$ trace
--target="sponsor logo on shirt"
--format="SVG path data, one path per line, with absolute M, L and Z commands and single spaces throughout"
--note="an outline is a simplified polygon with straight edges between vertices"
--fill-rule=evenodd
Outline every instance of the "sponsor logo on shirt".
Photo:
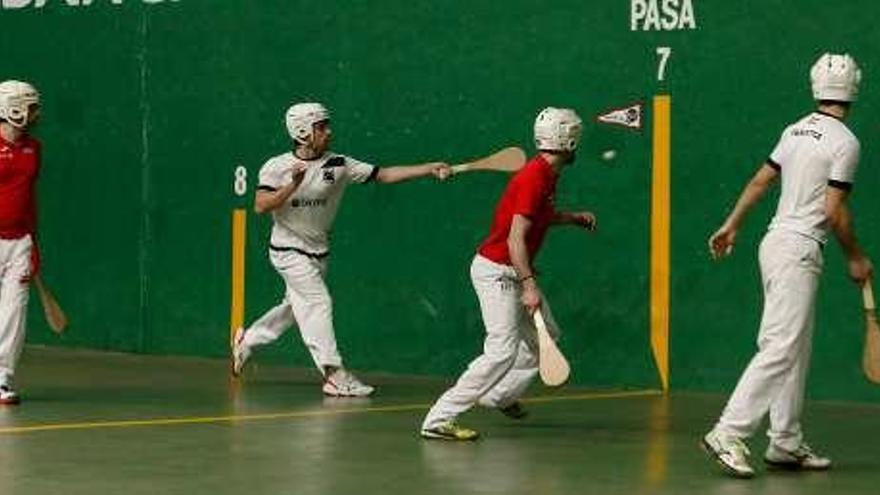
M 293 208 L 308 207 L 323 207 L 327 205 L 327 199 L 325 198 L 310 199 L 306 198 L 300 199 L 298 198 L 291 201 L 291 205 Z
M 822 133 L 811 129 L 794 129 L 791 134 L 796 137 L 810 137 L 818 141 L 822 140 L 823 135 Z
M 335 183 L 335 174 L 333 169 L 324 169 L 322 174 L 322 178 L 325 183 L 331 184 Z

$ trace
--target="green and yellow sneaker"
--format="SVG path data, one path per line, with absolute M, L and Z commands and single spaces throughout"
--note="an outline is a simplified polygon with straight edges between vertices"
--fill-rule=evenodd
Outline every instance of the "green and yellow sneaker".
M 476 440 L 479 436 L 479 432 L 459 426 L 453 422 L 448 422 L 433 428 L 425 429 L 421 429 L 421 436 L 426 439 L 435 439 L 455 441 L 471 441 Z

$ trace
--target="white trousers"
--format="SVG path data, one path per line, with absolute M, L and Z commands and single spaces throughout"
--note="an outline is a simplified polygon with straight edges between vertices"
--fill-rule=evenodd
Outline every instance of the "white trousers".
M 286 285 L 285 297 L 281 302 L 258 319 L 244 334 L 244 344 L 248 349 L 274 342 L 292 325 L 297 324 L 304 342 L 316 366 L 323 374 L 326 366 L 342 367 L 342 358 L 338 352 L 332 319 L 332 301 L 324 280 L 327 268 L 327 258 L 317 259 L 292 251 L 282 251 L 270 250 L 270 260 Z
M 25 338 L 26 317 L 29 294 L 29 284 L 21 280 L 29 278 L 31 267 L 31 258 L 32 240 L 29 235 L 21 238 L 12 240 L 0 239 L 0 384 L 11 384 L 15 369 Z
M 768 434 L 773 444 L 787 450 L 794 450 L 802 443 L 803 435 L 800 420 L 811 353 L 815 311 L 815 301 L 823 265 L 821 246 L 817 241 L 799 234 L 773 229 L 765 235 L 760 247 L 759 256 L 764 292 L 764 307 L 758 339 L 758 350 L 741 377 L 715 429 L 742 438 L 747 438 L 757 431 L 764 416 L 769 412 L 770 426 Z
M 446 391 L 431 408 L 423 422 L 423 429 L 433 428 L 443 423 L 451 421 L 477 403 L 492 407 L 505 407 L 516 401 L 526 390 L 538 373 L 538 350 L 534 325 L 521 301 L 522 288 L 515 271 L 512 267 L 495 263 L 477 254 L 471 265 L 471 279 L 478 297 L 486 333 L 483 354 L 473 360 L 452 388 Z M 560 333 L 547 303 L 543 301 L 542 310 L 548 325 L 548 330 L 556 339 Z

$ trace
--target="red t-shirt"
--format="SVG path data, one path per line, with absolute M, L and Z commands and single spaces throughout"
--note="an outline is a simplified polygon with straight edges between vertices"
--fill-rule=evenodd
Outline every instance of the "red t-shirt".
M 36 226 L 35 183 L 39 172 L 40 154 L 40 142 L 28 136 L 24 136 L 15 143 L 11 143 L 0 137 L 0 238 L 15 239 L 34 233 Z
M 556 213 L 554 204 L 557 176 L 550 164 L 542 157 L 538 155 L 527 163 L 524 167 L 513 176 L 497 205 L 489 236 L 479 248 L 479 254 L 497 263 L 511 265 L 510 255 L 507 242 L 514 214 L 518 214 L 529 218 L 532 223 L 526 234 L 526 243 L 530 260 L 533 260 Z

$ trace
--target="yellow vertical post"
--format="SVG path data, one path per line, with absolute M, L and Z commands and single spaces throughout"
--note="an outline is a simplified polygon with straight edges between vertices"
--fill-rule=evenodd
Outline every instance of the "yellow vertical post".
M 244 325 L 245 291 L 245 256 L 246 224 L 246 209 L 234 209 L 232 217 L 232 266 L 230 328 L 230 340 L 236 329 Z
M 670 174 L 671 164 L 671 97 L 667 95 L 655 95 L 653 102 L 653 146 L 651 216 L 650 307 L 651 341 L 653 354 L 664 392 L 669 392 L 669 320 L 670 296 L 670 244 L 671 214 Z

